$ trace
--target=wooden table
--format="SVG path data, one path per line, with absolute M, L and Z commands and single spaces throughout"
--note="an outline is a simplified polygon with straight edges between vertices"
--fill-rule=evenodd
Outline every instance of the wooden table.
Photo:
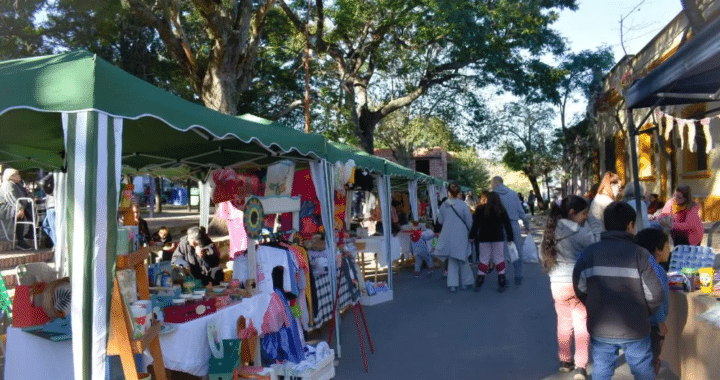
M 716 298 L 720 294 L 710 295 L 704 294 L 698 291 L 690 293 L 670 291 L 669 312 L 666 322 L 669 330 L 662 349 L 661 359 L 666 361 L 673 372 L 681 379 L 720 379 L 720 328 L 695 318 L 712 307 L 720 303 Z

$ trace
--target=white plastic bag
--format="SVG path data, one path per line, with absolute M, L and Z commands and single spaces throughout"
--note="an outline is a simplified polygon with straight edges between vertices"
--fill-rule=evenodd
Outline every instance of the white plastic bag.
M 508 245 L 508 255 L 510 259 L 511 262 L 516 262 L 519 258 L 519 256 L 517 248 L 514 242 L 509 242 Z
M 523 261 L 526 263 L 539 263 L 538 251 L 537 247 L 534 242 L 532 235 L 528 234 L 525 238 L 521 252 Z

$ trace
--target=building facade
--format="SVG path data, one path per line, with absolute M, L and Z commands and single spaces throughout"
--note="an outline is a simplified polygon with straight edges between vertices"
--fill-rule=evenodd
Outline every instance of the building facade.
M 640 181 L 646 194 L 657 193 L 663 201 L 669 199 L 678 185 L 690 185 L 695 200 L 701 205 L 701 217 L 706 221 L 720 221 L 720 143 L 720 102 L 662 107 L 650 113 L 650 109 L 636 109 L 632 114 L 635 127 L 641 132 L 636 138 Z M 667 25 L 636 55 L 623 57 L 605 78 L 602 92 L 591 106 L 595 115 L 593 134 L 595 146 L 593 167 L 597 169 L 592 180 L 596 183 L 605 171 L 614 171 L 627 183 L 633 180 L 630 157 L 630 141 L 628 135 L 629 115 L 627 111 L 624 96 L 625 92 L 635 80 L 642 78 L 674 54 L 684 44 L 694 36 L 685 15 L 682 11 Z M 701 9 L 705 19 L 708 23 L 720 14 L 720 3 L 707 0 L 701 0 Z

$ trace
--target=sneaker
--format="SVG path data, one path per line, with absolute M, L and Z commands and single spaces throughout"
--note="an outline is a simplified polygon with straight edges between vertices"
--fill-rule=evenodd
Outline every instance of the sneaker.
M 565 362 L 561 361 L 559 367 L 559 371 L 561 372 L 568 373 L 572 371 L 574 367 L 574 364 L 571 362 Z
M 455 286 L 451 286 L 450 285 L 449 290 L 451 293 L 455 293 L 457 291 L 457 287 Z
M 420 272 L 414 272 L 414 277 L 417 278 L 420 276 Z
M 428 277 L 432 277 L 432 276 L 434 272 L 434 268 L 432 268 L 427 272 L 426 276 Z
M 24 251 L 32 250 L 32 248 L 24 243 L 23 245 L 17 244 L 17 248 Z
M 576 380 L 586 380 L 587 376 L 587 374 L 585 368 L 579 367 L 577 367 L 574 372 L 574 376 L 573 379 Z
M 484 282 L 485 276 L 483 275 L 478 275 L 475 280 L 475 289 L 474 289 L 477 293 L 480 289 L 480 288 Z

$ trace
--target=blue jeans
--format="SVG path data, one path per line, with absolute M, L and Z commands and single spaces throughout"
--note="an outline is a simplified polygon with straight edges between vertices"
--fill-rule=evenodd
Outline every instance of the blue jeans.
M 622 341 L 598 340 L 595 338 L 591 338 L 591 349 L 594 366 L 592 376 L 593 380 L 610 380 L 614 373 L 617 360 L 619 356 L 619 349 L 623 350 L 627 362 L 635 379 L 638 380 L 654 380 L 655 376 L 652 361 L 651 338 L 648 336 L 639 340 Z
M 54 246 L 56 244 L 55 221 L 56 212 L 55 214 L 55 208 L 48 208 L 46 211 L 46 215 L 43 221 L 42 226 L 44 231 L 50 238 Z

